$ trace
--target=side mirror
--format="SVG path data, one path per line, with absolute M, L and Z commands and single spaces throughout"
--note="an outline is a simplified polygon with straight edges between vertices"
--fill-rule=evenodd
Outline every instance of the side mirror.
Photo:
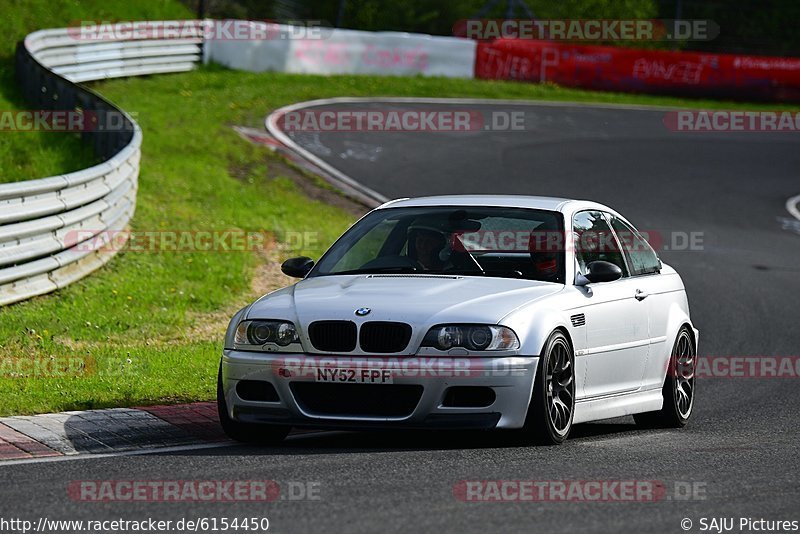
M 597 260 L 592 262 L 587 265 L 588 272 L 585 276 L 579 275 L 578 284 L 576 285 L 586 285 L 586 283 L 592 283 L 609 282 L 617 280 L 621 278 L 623 274 L 619 266 L 609 262 Z M 584 281 L 585 279 L 585 283 L 580 283 Z
M 300 278 L 304 278 L 310 271 L 313 267 L 315 263 L 311 258 L 305 257 L 297 257 L 288 259 L 282 264 L 281 269 L 284 274 L 291 277 Z

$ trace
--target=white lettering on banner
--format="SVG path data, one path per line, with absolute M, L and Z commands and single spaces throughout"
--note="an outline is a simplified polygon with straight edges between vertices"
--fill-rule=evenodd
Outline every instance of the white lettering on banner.
M 680 83 L 697 84 L 700 82 L 703 66 L 702 64 L 683 61 L 672 63 L 666 63 L 660 60 L 650 60 L 642 58 L 634 61 L 633 72 L 633 77 L 639 79 L 658 79 Z

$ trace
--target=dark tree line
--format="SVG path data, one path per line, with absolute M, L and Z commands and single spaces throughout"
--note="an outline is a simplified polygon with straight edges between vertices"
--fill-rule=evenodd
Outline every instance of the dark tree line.
M 294 19 L 320 20 L 346 28 L 376 31 L 386 30 L 416 32 L 438 35 L 452 35 L 454 23 L 480 14 L 485 18 L 502 18 L 506 16 L 512 3 L 514 17 L 527 17 L 526 10 L 541 19 L 612 19 L 655 18 L 710 19 L 720 27 L 720 34 L 714 40 L 679 43 L 616 43 L 626 45 L 725 52 L 784 55 L 800 55 L 800 32 L 794 28 L 800 15 L 800 0 L 649 0 L 372 0 L 182 0 L 196 11 L 202 3 L 205 14 L 212 17 L 289 20 Z

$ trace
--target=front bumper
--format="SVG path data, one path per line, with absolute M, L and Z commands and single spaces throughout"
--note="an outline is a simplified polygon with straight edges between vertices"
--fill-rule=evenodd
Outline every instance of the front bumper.
M 222 361 L 222 383 L 229 417 L 240 422 L 282 424 L 300 427 L 341 429 L 398 428 L 482 429 L 523 427 L 538 363 L 538 357 L 520 356 L 489 358 L 464 357 L 460 358 L 443 358 L 415 356 L 397 357 L 333 357 L 224 350 Z M 352 413 L 318 413 L 298 400 L 290 384 L 300 382 L 316 382 L 316 369 L 325 367 L 354 367 L 392 371 L 394 385 L 422 386 L 416 406 L 406 414 L 389 416 Z M 478 407 L 452 407 L 443 405 L 448 388 L 456 386 L 487 387 L 494 391 L 494 402 Z M 275 388 L 279 399 L 273 402 L 246 400 L 239 396 L 236 387 L 240 380 L 268 382 Z

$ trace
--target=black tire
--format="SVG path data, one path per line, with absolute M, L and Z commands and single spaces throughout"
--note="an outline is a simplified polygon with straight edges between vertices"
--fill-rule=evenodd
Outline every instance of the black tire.
M 634 419 L 639 426 L 646 428 L 682 428 L 687 424 L 692 414 L 695 394 L 695 373 L 697 362 L 696 347 L 689 327 L 683 326 L 677 336 L 672 351 L 662 391 L 663 401 L 663 408 L 658 411 L 635 414 Z
M 544 346 L 537 370 L 534 386 L 523 431 L 525 441 L 545 445 L 558 445 L 566 440 L 571 430 L 575 404 L 574 356 L 571 345 L 565 335 L 560 331 L 555 331 L 550 336 Z
M 234 420 L 229 417 L 227 404 L 225 399 L 222 381 L 222 371 L 221 366 L 218 373 L 217 396 L 217 404 L 219 417 L 222 428 L 226 435 L 233 440 L 247 443 L 274 444 L 280 443 L 289 434 L 291 427 L 282 425 L 260 424 L 243 423 Z

